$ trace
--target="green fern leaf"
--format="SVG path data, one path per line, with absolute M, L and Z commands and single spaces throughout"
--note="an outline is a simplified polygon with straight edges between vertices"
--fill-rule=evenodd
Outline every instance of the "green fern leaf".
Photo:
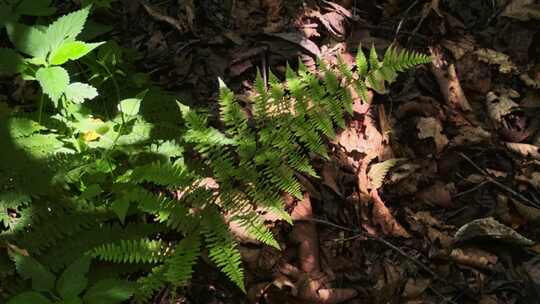
M 217 211 L 209 210 L 203 215 L 203 226 L 202 233 L 204 234 L 209 252 L 208 254 L 210 259 L 221 269 L 223 273 L 243 291 L 245 292 L 244 277 L 243 269 L 241 265 L 241 256 L 231 235 L 227 226 Z
M 165 274 L 166 279 L 170 282 L 176 285 L 184 285 L 191 277 L 194 263 L 195 264 L 200 253 L 200 239 L 198 233 L 192 233 L 181 241 L 175 246 L 174 251 L 170 257 L 166 260 L 165 264 L 167 267 Z
M 357 50 L 357 54 L 355 59 L 358 76 L 362 78 L 366 76 L 369 68 L 367 59 L 362 49 L 362 45 L 360 43 Z M 351 77 L 347 77 L 352 80 L 352 74 Z
M 118 242 L 102 245 L 95 248 L 89 252 L 90 255 L 96 258 L 106 261 L 118 263 L 149 263 L 154 264 L 163 261 L 166 257 L 170 255 L 170 249 L 168 245 L 161 241 L 157 240 L 140 239 L 138 240 L 122 240 Z

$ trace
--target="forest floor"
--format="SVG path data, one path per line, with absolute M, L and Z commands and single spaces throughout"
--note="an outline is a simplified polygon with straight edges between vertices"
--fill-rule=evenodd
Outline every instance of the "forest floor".
M 180 93 L 191 102 L 216 107 L 218 76 L 241 98 L 249 95 L 257 69 L 266 74 L 271 70 L 281 78 L 287 62 L 294 64 L 300 59 L 308 68 L 314 68 L 317 58 L 333 63 L 339 55 L 352 64 L 359 45 L 381 51 L 392 45 L 433 55 L 433 62 L 401 76 L 385 96 L 373 95 L 372 100 L 356 103 L 346 129 L 339 130 L 337 138 L 329 143 L 332 152 L 329 160 L 315 162 L 321 179 L 301 178 L 307 193 L 303 201 L 290 200 L 290 208 L 297 223 L 293 228 L 286 224 L 269 222 L 284 250 L 277 251 L 241 238 L 248 292 L 245 296 L 210 266 L 199 267 L 186 294 L 176 298 L 176 303 L 477 303 L 485 304 L 540 303 L 540 287 L 540 217 L 540 4 L 533 0 L 410 1 L 406 0 L 328 1 L 232 0 L 135 1 L 119 1 L 100 18 L 114 20 L 113 37 L 123 46 L 135 48 L 144 55 L 137 69 L 147 72 L 165 89 Z M 154 303 L 169 303 L 170 297 L 165 293 Z M 307 215 L 316 220 L 302 220 Z

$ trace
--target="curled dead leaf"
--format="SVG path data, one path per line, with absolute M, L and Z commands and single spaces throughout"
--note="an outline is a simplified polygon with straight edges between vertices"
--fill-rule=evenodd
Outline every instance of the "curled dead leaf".
M 445 134 L 443 134 L 443 128 L 441 122 L 437 119 L 433 117 L 423 117 L 419 119 L 416 127 L 419 130 L 418 137 L 420 139 L 432 138 L 434 140 L 436 147 L 438 153 L 442 152 L 447 145 L 448 145 L 449 141 Z
M 395 219 L 390 210 L 385 204 L 380 197 L 377 190 L 371 190 L 371 197 L 373 205 L 373 222 L 379 225 L 385 235 L 390 235 L 399 237 L 410 238 L 411 236 L 399 222 Z
M 498 260 L 497 256 L 486 251 L 476 248 L 454 248 L 450 254 L 450 258 L 457 263 L 463 265 L 484 269 L 492 269 Z
M 459 228 L 455 235 L 456 242 L 464 242 L 479 238 L 484 239 L 489 239 L 519 245 L 529 246 L 534 244 L 534 242 L 520 234 L 511 228 L 499 222 L 492 217 L 478 219 L 466 224 Z

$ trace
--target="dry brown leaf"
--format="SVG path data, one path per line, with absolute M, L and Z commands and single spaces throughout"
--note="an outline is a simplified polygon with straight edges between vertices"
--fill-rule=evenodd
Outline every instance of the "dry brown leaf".
M 324 184 L 329 187 L 337 194 L 341 196 L 343 196 L 336 182 L 336 178 L 339 172 L 339 170 L 334 163 L 326 162 L 325 163 L 322 170 L 323 185 Z
M 325 303 L 329 304 L 338 303 L 345 301 L 356 296 L 357 292 L 353 289 L 330 289 L 325 286 L 327 280 L 322 273 L 320 269 L 319 249 L 317 229 L 314 223 L 309 221 L 313 216 L 310 196 L 306 193 L 303 198 L 292 212 L 291 217 L 298 222 L 294 225 L 292 233 L 292 239 L 299 244 L 298 251 L 298 259 L 300 264 L 300 268 L 305 275 L 300 274 L 296 276 L 297 281 L 298 295 L 301 299 L 315 303 Z
M 436 78 L 440 88 L 440 90 L 444 97 L 447 104 L 453 108 L 468 112 L 472 109 L 468 100 L 462 88 L 454 65 L 447 63 L 440 48 L 430 48 L 433 60 L 433 64 L 431 65 L 431 69 Z
M 537 189 L 540 190 L 540 172 L 535 171 L 530 174 L 530 176 L 523 175 L 523 174 L 516 176 L 516 180 L 526 182 L 528 183 Z
M 268 20 L 274 22 L 282 18 L 281 9 L 282 11 L 283 5 L 283 0 L 263 0 L 262 2 L 263 8 L 264 6 L 267 10 L 267 14 Z
M 409 300 L 417 298 L 423 294 L 425 290 L 429 287 L 431 283 L 431 279 L 415 278 L 409 278 L 406 283 L 402 294 L 402 297 Z
M 272 37 L 276 37 L 297 45 L 301 47 L 311 55 L 317 58 L 321 56 L 321 52 L 318 46 L 312 41 L 303 36 L 299 33 L 292 33 L 294 32 L 286 33 L 274 33 L 268 32 L 264 34 Z
M 504 146 L 509 149 L 509 150 L 522 156 L 528 158 L 532 158 L 536 160 L 540 160 L 540 154 L 539 149 L 537 146 L 529 144 L 521 143 L 515 143 L 503 142 Z
M 458 135 L 454 137 L 450 140 L 450 146 L 455 147 L 467 144 L 476 144 L 489 141 L 491 137 L 491 133 L 480 127 L 467 126 L 463 126 L 459 128 Z
M 477 56 L 473 53 L 468 53 L 456 62 L 456 68 L 460 76 L 461 84 L 464 90 L 476 92 L 480 94 L 485 94 L 491 89 L 492 85 L 492 77 L 491 73 L 492 69 L 489 64 L 480 61 Z
M 535 71 L 533 76 L 529 75 L 529 73 L 524 73 L 519 76 L 522 81 L 527 85 L 533 88 L 537 88 L 536 89 L 540 88 L 540 69 L 537 71 Z
M 503 117 L 511 113 L 511 112 L 519 107 L 519 105 L 511 99 L 508 95 L 504 94 L 498 96 L 493 92 L 488 92 L 486 96 L 486 105 L 489 117 L 499 128 L 503 122 Z
M 476 248 L 454 248 L 450 254 L 450 258 L 457 263 L 463 265 L 479 268 L 486 269 L 490 269 L 496 264 L 498 260 L 497 256 L 486 251 Z
M 442 133 L 443 129 L 441 122 L 437 119 L 433 117 L 423 117 L 418 120 L 417 126 L 416 126 L 419 131 L 418 136 L 419 139 L 433 138 L 436 146 L 437 152 L 438 153 L 442 152 L 449 142 L 448 138 Z
M 486 62 L 493 65 L 498 65 L 500 73 L 510 73 L 516 70 L 517 68 L 511 60 L 509 56 L 503 53 L 496 51 L 492 49 L 484 48 L 483 49 L 479 49 L 475 51 L 475 53 L 480 61 Z
M 373 205 L 373 222 L 379 225 L 385 235 L 397 236 L 398 237 L 410 238 L 411 236 L 399 222 L 395 219 L 390 210 L 385 204 L 380 197 L 377 190 L 371 190 L 371 197 Z
M 453 207 L 452 195 L 455 193 L 455 187 L 453 183 L 446 184 L 440 181 L 436 181 L 433 185 L 421 190 L 416 196 L 418 199 L 431 205 L 434 205 L 446 208 L 450 208 Z
M 527 21 L 531 19 L 540 20 L 540 5 L 534 0 L 513 0 L 509 2 L 509 3 L 501 14 L 501 16 L 517 19 L 523 21 Z
M 428 227 L 427 230 L 427 234 L 428 238 L 432 244 L 440 244 L 440 246 L 444 249 L 451 248 L 451 247 L 454 243 L 454 239 L 449 235 L 436 228 L 432 227 Z
M 495 295 L 482 295 L 482 297 L 478 303 L 479 304 L 497 304 L 501 303 L 497 300 L 497 296 Z
M 529 222 L 532 223 L 536 223 L 540 222 L 540 209 L 532 206 L 529 206 L 516 200 L 511 200 L 514 205 L 518 214 Z
M 518 233 L 509 227 L 500 223 L 492 217 L 478 219 L 466 224 L 459 228 L 455 235 L 456 242 L 463 242 L 479 238 L 489 239 L 499 241 L 501 241 L 518 245 L 522 245 L 529 246 L 534 244 L 534 242 Z
M 465 35 L 455 40 L 443 40 L 440 44 L 450 51 L 456 60 L 458 60 L 468 53 L 475 49 L 475 41 L 473 36 L 469 35 Z

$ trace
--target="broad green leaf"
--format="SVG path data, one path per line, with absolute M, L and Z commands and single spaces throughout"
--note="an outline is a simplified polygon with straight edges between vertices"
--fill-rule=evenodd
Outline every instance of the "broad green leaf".
M 130 205 L 130 200 L 121 197 L 121 198 L 116 199 L 112 202 L 112 206 L 111 207 L 115 213 L 118 217 L 122 224 L 124 224 L 125 218 Z
M 0 29 L 4 27 L 6 23 L 12 22 L 16 22 L 19 19 L 20 15 L 16 13 L 12 12 L 12 6 L 13 5 L 0 3 Z
M 127 99 L 121 100 L 118 106 L 118 110 L 127 115 L 134 116 L 138 114 L 140 108 L 140 104 L 142 100 L 138 98 L 131 98 Z
M 55 65 L 60 65 L 70 60 L 75 60 L 80 58 L 84 56 L 105 42 L 93 43 L 87 43 L 80 41 L 66 41 L 56 49 L 51 52 L 49 59 L 50 64 Z
M 88 283 L 86 275 L 89 269 L 91 258 L 86 256 L 80 258 L 73 263 L 67 267 L 58 280 L 56 287 L 59 295 L 64 299 L 76 298 L 79 294 L 83 292 Z
M 90 6 L 82 9 L 61 17 L 51 24 L 47 29 L 45 34 L 49 42 L 50 48 L 53 51 L 57 49 L 65 41 L 70 41 L 74 40 L 77 36 L 83 29 L 85 23 L 89 14 Z
M 36 73 L 36 78 L 40 84 L 44 93 L 48 95 L 55 104 L 56 104 L 61 95 L 64 93 L 69 84 L 69 77 L 68 73 L 64 68 L 60 67 L 41 67 Z
M 50 7 L 52 0 L 22 0 L 14 9 L 15 12 L 23 15 L 38 16 L 48 16 L 53 14 L 56 10 L 52 7 Z
M 47 62 L 45 57 L 32 57 L 34 58 L 26 59 L 26 63 L 27 62 L 34 65 L 43 66 L 47 65 Z
M 105 279 L 98 282 L 89 289 L 85 294 L 83 298 L 85 304 L 113 304 L 120 303 L 130 298 L 133 294 L 135 289 L 135 285 L 131 282 L 114 279 Z
M 90 184 L 79 197 L 80 199 L 84 199 L 87 200 L 95 197 L 100 194 L 104 192 L 104 190 L 98 185 L 100 184 Z
M 24 63 L 24 59 L 16 52 L 12 49 L 4 48 L 0 48 L 0 73 L 14 74 L 22 71 Z
M 44 32 L 41 31 L 35 27 L 27 26 L 22 24 L 16 23 L 6 23 L 6 29 L 10 40 L 17 49 L 23 53 L 35 57 L 45 58 L 48 52 L 48 41 Z
M 83 302 L 81 298 L 77 297 L 72 297 L 74 298 L 64 299 L 61 301 L 54 304 L 83 304 Z
M 37 291 L 52 291 L 54 287 L 54 283 L 56 279 L 54 275 L 41 264 L 36 260 L 32 257 L 23 255 L 14 251 L 11 251 L 12 259 L 14 260 L 17 272 L 23 279 L 31 279 L 32 283 L 32 288 Z
M 92 86 L 84 83 L 76 82 L 68 85 L 68 86 L 65 90 L 65 94 L 67 99 L 75 103 L 79 104 L 83 103 L 86 99 L 90 100 L 98 96 L 97 89 Z
M 52 302 L 48 299 L 39 293 L 34 291 L 28 291 L 30 292 L 25 292 L 18 295 L 10 299 L 7 303 L 8 304 L 52 304 Z

